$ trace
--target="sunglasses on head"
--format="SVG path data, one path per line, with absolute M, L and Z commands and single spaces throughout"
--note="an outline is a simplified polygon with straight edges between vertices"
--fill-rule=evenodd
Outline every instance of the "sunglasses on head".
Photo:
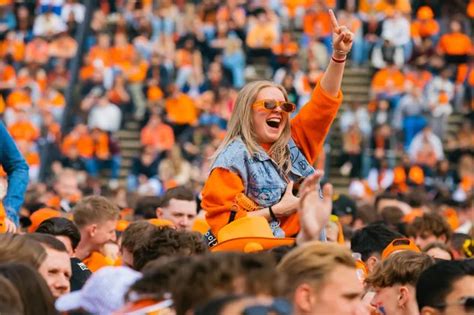
M 385 259 L 393 253 L 400 250 L 408 250 L 416 252 L 420 252 L 420 250 L 413 241 L 407 238 L 400 238 L 394 240 L 383 250 L 382 255 L 382 259 Z
M 450 306 L 454 306 L 457 305 L 464 307 L 465 312 L 471 314 L 474 312 L 474 296 L 469 296 L 467 297 L 463 297 L 456 301 L 451 303 L 443 303 L 435 305 L 434 307 L 440 309 L 444 309 Z
M 268 111 L 272 111 L 276 109 L 278 107 L 280 107 L 282 111 L 289 113 L 291 113 L 295 111 L 296 107 L 297 106 L 293 103 L 285 101 L 282 101 L 267 99 L 263 100 L 256 101 L 253 105 L 255 107 L 259 107 L 264 109 Z

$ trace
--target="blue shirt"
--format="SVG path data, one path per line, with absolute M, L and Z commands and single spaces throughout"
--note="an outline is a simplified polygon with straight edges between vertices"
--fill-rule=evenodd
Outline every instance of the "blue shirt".
M 3 123 L 0 122 L 0 163 L 8 176 L 8 188 L 7 193 L 3 201 L 3 204 L 6 211 L 7 217 L 17 225 L 19 224 L 19 211 L 24 199 L 24 195 L 28 185 L 29 177 L 28 173 L 29 168 L 11 136 L 5 127 Z

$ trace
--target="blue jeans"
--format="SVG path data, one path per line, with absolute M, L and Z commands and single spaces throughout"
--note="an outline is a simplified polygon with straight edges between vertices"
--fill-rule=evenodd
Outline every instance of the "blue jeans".
M 422 130 L 426 125 L 427 121 L 424 117 L 420 115 L 415 115 L 417 116 L 408 116 L 403 119 L 404 142 L 404 144 L 405 149 L 408 149 L 409 146 L 412 140 L 418 132 Z
M 111 169 L 111 179 L 118 179 L 120 170 L 121 158 L 119 155 L 113 155 L 110 159 L 106 160 L 102 160 L 97 158 L 84 159 L 86 169 L 90 176 L 94 177 L 98 176 L 100 171 L 106 169 Z
M 19 211 L 24 199 L 24 195 L 28 186 L 29 176 L 29 168 L 22 155 L 17 148 L 15 143 L 2 122 L 0 122 L 0 163 L 8 176 L 8 190 L 3 202 L 7 217 L 17 225 L 19 224 Z

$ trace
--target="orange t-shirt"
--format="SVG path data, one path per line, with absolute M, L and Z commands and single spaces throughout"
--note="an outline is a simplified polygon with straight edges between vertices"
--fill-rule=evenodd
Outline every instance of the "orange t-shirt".
M 112 61 L 111 49 L 109 48 L 102 48 L 98 46 L 95 46 L 90 49 L 89 54 L 89 59 L 90 59 L 92 63 L 97 60 L 101 61 L 102 62 L 104 66 L 110 66 L 110 65 Z
M 128 62 L 133 59 L 133 58 L 135 54 L 135 50 L 133 46 L 129 44 L 128 45 L 121 47 L 115 46 L 110 49 L 110 53 L 111 59 L 113 65 L 120 66 L 124 63 Z
M 38 105 L 40 109 L 42 109 L 46 110 L 52 108 L 60 108 L 64 107 L 66 102 L 64 97 L 61 93 L 57 92 L 52 98 L 42 98 L 38 101 Z
M 387 69 L 382 69 L 377 72 L 374 76 L 372 80 L 371 86 L 374 91 L 379 92 L 388 92 L 389 90 L 393 92 L 393 89 L 398 92 L 402 92 L 404 88 L 405 78 L 403 74 L 399 70 L 393 71 Z
M 319 36 L 324 37 L 330 36 L 332 31 L 331 26 L 331 22 L 329 14 L 326 12 L 315 12 L 306 14 L 303 18 L 303 32 L 309 36 L 314 36 L 317 28 Z
M 149 127 L 145 126 L 141 132 L 141 141 L 142 145 L 147 146 L 152 146 L 161 150 L 169 150 L 174 146 L 175 140 L 173 130 L 169 125 L 163 123 L 154 128 Z
M 449 33 L 441 36 L 440 40 L 438 44 L 438 48 L 442 53 L 450 55 L 466 55 L 470 53 L 472 46 L 470 38 L 466 35 L 462 33 Z
M 411 83 L 415 86 L 419 88 L 424 89 L 429 82 L 430 82 L 432 78 L 432 74 L 428 71 L 424 70 L 424 72 L 423 70 L 419 76 L 418 73 L 414 72 L 410 72 L 406 74 L 406 80 Z
M 148 64 L 147 62 L 143 60 L 138 65 L 132 64 L 131 63 L 128 69 L 127 74 L 128 80 L 132 83 L 136 83 L 143 82 L 146 78 L 148 68 Z
M 170 98 L 165 101 L 165 108 L 169 118 L 171 122 L 180 125 L 188 124 L 192 124 L 196 122 L 198 118 L 198 112 L 194 102 L 188 95 L 180 93 L 177 98 Z
M 21 122 L 17 122 L 11 125 L 8 129 L 12 137 L 16 140 L 34 141 L 39 137 L 39 133 L 38 129 L 30 122 L 28 121 L 25 121 Z
M 86 158 L 92 158 L 94 151 L 94 143 L 92 139 L 89 135 L 82 135 L 78 137 L 70 134 L 64 137 L 62 145 L 62 149 L 63 153 L 68 152 L 72 146 L 76 147 L 80 156 Z
M 14 90 L 13 92 L 8 95 L 6 102 L 7 106 L 14 109 L 17 109 L 21 107 L 31 107 L 32 101 L 30 96 L 22 90 Z
M 439 33 L 440 30 L 439 25 L 437 21 L 433 19 L 429 19 L 427 20 L 417 20 L 413 22 L 412 21 L 411 30 L 411 34 L 412 38 L 420 37 L 424 38 L 433 36 Z
M 16 75 L 15 69 L 11 66 L 10 65 L 6 65 L 4 68 L 4 70 L 0 72 L 0 82 L 5 82 L 10 81 L 15 79 Z
M 23 60 L 25 56 L 25 45 L 23 41 L 19 40 L 6 40 L 1 43 L 0 44 L 0 57 L 4 58 L 8 53 L 12 56 L 14 61 L 18 62 L 23 61 Z
M 318 84 L 313 93 L 311 100 L 301 110 L 291 123 L 291 133 L 294 140 L 307 159 L 310 164 L 314 163 L 318 157 L 327 134 L 342 101 L 342 93 L 340 92 L 337 97 L 330 96 Z M 212 170 L 202 192 L 202 206 L 206 211 L 206 221 L 210 226 L 214 235 L 224 226 L 228 223 L 230 210 L 232 209 L 236 210 L 235 220 L 247 215 L 247 210 L 237 202 L 240 195 L 245 193 L 245 187 L 239 175 L 229 170 L 221 168 L 216 168 Z M 297 212 L 281 221 L 281 226 L 287 236 L 292 236 L 298 233 L 300 229 Z M 318 129 L 313 127 L 318 125 Z

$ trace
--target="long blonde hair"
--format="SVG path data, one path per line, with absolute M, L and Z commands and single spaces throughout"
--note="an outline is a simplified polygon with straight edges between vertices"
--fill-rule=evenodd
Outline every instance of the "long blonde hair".
M 262 89 L 271 87 L 279 89 L 283 93 L 285 100 L 289 100 L 286 91 L 282 86 L 269 81 L 254 81 L 244 86 L 238 94 L 228 125 L 227 133 L 223 141 L 213 156 L 213 162 L 223 151 L 227 145 L 235 139 L 240 137 L 251 155 L 262 150 L 257 141 L 257 137 L 253 123 L 252 114 L 252 105 L 256 100 L 258 94 Z M 280 171 L 287 175 L 291 168 L 290 153 L 288 147 L 288 143 L 291 137 L 290 122 L 288 117 L 282 133 L 278 139 L 272 145 L 269 152 L 270 156 L 277 165 Z

